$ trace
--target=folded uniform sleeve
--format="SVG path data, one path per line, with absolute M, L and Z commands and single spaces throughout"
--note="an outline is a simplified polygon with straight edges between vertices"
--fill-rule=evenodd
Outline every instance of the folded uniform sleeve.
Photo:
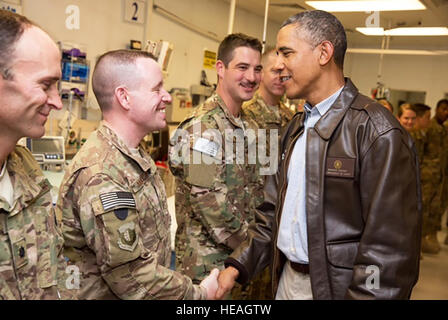
M 97 262 L 104 280 L 115 294 L 122 299 L 205 299 L 206 292 L 203 288 L 193 284 L 188 277 L 172 270 L 159 260 L 159 255 L 163 252 L 152 252 L 148 247 L 153 247 L 148 242 L 159 241 L 155 234 L 153 239 L 148 240 L 148 235 L 143 236 L 142 232 L 148 232 L 140 229 L 139 216 L 132 194 L 105 175 L 98 174 L 88 179 L 83 188 L 80 188 L 79 197 L 74 201 L 80 212 L 80 222 L 86 245 L 95 253 Z M 171 249 L 162 247 L 157 250 L 169 250 Z M 142 243 L 145 237 L 145 244 Z

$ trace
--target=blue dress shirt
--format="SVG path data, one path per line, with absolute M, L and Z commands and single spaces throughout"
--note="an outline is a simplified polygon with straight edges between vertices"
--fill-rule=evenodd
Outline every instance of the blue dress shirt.
M 296 141 L 290 160 L 287 175 L 287 187 L 280 224 L 278 237 L 277 246 L 285 255 L 290 261 L 305 264 L 309 264 L 306 213 L 306 154 L 307 130 L 314 127 L 317 122 L 330 108 L 344 88 L 342 86 L 338 91 L 312 108 L 307 102 L 304 107 L 305 114 L 304 128 L 304 132 Z

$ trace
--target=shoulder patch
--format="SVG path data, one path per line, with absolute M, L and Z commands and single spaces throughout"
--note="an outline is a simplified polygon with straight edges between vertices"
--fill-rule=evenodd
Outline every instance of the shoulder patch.
M 100 194 L 100 198 L 103 208 L 104 211 L 109 211 L 116 208 L 124 208 L 122 207 L 131 208 L 136 208 L 136 204 L 134 199 L 132 193 L 128 192 L 119 191 L 117 192 L 112 192 Z
M 135 224 L 134 222 L 130 222 L 122 225 L 118 228 L 118 232 L 119 236 L 118 242 L 117 242 L 120 249 L 132 252 L 134 251 L 138 243 L 138 235 L 135 229 L 136 229 Z

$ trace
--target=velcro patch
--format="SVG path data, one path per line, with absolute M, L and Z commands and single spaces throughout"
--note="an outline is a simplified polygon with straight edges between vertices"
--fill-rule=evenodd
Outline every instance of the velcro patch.
M 126 219 L 128 215 L 128 208 L 117 208 L 119 209 L 115 209 L 114 212 L 115 216 L 120 220 L 122 220 L 122 221 Z
M 119 191 L 117 192 L 112 192 L 101 194 L 99 195 L 103 208 L 104 211 L 109 211 L 115 208 L 122 207 L 132 208 L 136 208 L 136 204 L 134 199 L 132 193 L 128 192 Z
M 219 148 L 219 144 L 213 141 L 203 138 L 198 138 L 195 142 L 193 148 L 193 150 L 195 150 L 208 155 L 214 157 L 218 154 Z

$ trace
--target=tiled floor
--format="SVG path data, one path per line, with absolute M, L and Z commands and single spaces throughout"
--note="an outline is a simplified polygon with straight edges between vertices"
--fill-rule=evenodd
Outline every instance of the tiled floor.
M 437 255 L 424 254 L 420 266 L 420 273 L 419 280 L 414 288 L 411 298 L 413 300 L 448 300 L 448 245 L 443 244 L 447 234 L 446 223 L 446 214 L 443 221 L 444 229 L 438 233 L 438 239 L 442 249 Z

